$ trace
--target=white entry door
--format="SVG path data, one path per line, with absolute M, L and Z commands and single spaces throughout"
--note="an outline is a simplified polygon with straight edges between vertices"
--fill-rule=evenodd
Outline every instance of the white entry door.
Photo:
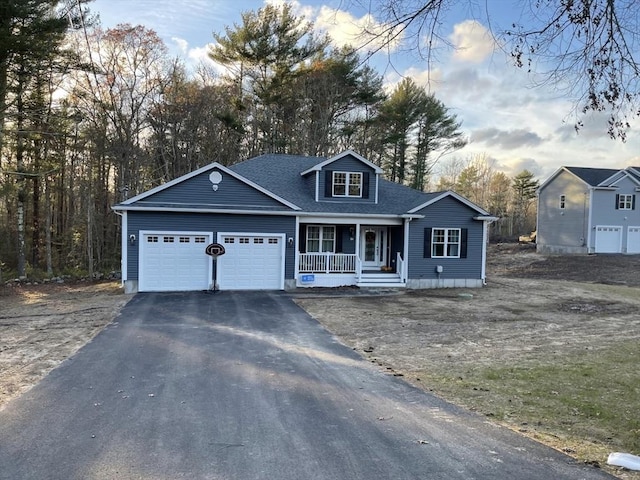
M 386 255 L 387 227 L 362 227 L 360 232 L 361 236 L 360 252 L 360 256 L 363 268 L 377 269 L 386 264 Z
M 622 245 L 622 226 L 596 226 L 595 249 L 595 253 L 620 253 Z
M 211 264 L 211 259 L 205 252 L 206 247 L 212 240 L 212 234 L 208 232 L 161 232 L 141 231 L 139 241 L 139 285 L 138 290 L 142 292 L 157 291 L 189 291 L 206 290 L 210 287 L 212 275 Z
M 640 226 L 628 226 L 627 243 L 627 253 L 635 254 L 640 253 Z
M 280 290 L 284 288 L 284 281 L 285 235 L 279 234 L 272 234 L 218 233 L 218 242 L 225 247 L 225 254 L 217 258 L 217 282 L 221 290 Z

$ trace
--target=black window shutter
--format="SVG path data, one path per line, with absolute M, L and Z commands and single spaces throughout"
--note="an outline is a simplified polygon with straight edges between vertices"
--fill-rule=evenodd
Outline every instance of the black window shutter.
M 305 225 L 300 225 L 299 230 L 299 247 L 300 253 L 306 253 L 306 232 L 307 226 Z
M 362 198 L 367 199 L 369 198 L 369 180 L 370 176 L 369 172 L 363 172 L 362 183 Z
M 333 196 L 332 193 L 332 189 L 333 171 L 329 170 L 325 170 L 325 197 L 330 198 Z
M 336 226 L 335 229 L 336 240 L 335 247 L 335 253 L 343 253 L 343 244 L 344 226 Z
M 616 194 L 615 201 L 615 208 L 616 210 L 619 209 L 619 201 L 620 195 L 618 194 Z
M 426 258 L 431 258 L 431 241 L 432 229 L 430 228 L 425 228 L 424 231 L 424 246 L 423 257 Z
M 460 258 L 467 258 L 467 254 L 468 234 L 468 230 L 467 228 L 463 228 L 462 230 L 461 228 L 461 235 L 460 254 Z
M 635 193 L 632 197 L 632 210 L 635 210 L 636 201 L 636 197 Z

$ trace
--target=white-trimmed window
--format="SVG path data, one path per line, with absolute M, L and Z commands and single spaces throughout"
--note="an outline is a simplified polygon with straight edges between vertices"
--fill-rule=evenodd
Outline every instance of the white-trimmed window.
M 432 228 L 431 257 L 452 258 L 460 258 L 461 228 Z
M 356 172 L 333 172 L 333 177 L 332 182 L 333 188 L 332 195 L 335 197 L 355 197 L 362 198 L 362 180 L 363 176 L 362 173 Z
M 559 208 L 561 209 L 565 209 L 566 203 L 566 196 L 564 195 L 560 195 L 559 198 Z
M 307 227 L 306 248 L 306 252 L 308 253 L 335 252 L 335 226 L 321 226 L 309 225 Z
M 634 209 L 634 195 L 630 194 L 618 194 L 617 197 L 617 208 L 621 210 L 630 210 Z

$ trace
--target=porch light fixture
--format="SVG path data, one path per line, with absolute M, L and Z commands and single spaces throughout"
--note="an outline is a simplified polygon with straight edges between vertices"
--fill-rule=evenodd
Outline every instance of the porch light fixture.
M 289 247 L 293 247 L 294 243 L 294 239 L 293 237 L 289 237 L 287 242 Z
M 354 240 L 355 230 L 355 228 L 354 227 L 350 227 L 349 230 L 350 240 Z
M 131 234 L 130 236 L 129 234 L 129 241 L 130 245 L 134 245 L 135 243 L 136 238 L 135 234 Z

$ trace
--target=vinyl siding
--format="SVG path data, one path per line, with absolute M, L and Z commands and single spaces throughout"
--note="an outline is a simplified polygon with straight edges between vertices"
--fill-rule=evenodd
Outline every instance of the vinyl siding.
M 622 252 L 626 252 L 628 226 L 640 226 L 640 192 L 635 191 L 636 185 L 626 177 L 614 186 L 618 187 L 615 191 L 599 190 L 594 190 L 593 196 L 592 229 L 599 225 L 614 226 L 622 226 Z M 620 210 L 615 208 L 616 204 L 616 195 L 625 194 L 635 195 L 635 209 L 631 210 Z M 590 247 L 595 248 L 595 235 L 592 233 L 591 243 Z
M 410 234 L 409 243 L 409 262 L 408 279 L 480 279 L 482 271 L 483 221 L 472 220 L 477 212 L 453 198 L 447 197 L 415 213 L 424 214 L 425 218 L 412 220 L 409 225 Z M 467 258 L 424 258 L 424 234 L 425 228 L 456 228 L 467 229 Z M 435 270 L 438 265 L 443 266 L 443 271 L 439 278 Z
M 204 205 L 211 206 L 225 206 L 246 209 L 257 208 L 275 210 L 290 210 L 287 206 L 226 173 L 221 172 L 222 180 L 218 185 L 217 191 L 212 190 L 213 185 L 209 179 L 212 170 L 184 181 L 150 196 L 135 204 L 147 204 L 151 203 L 162 204 Z
M 582 181 L 569 172 L 562 171 L 548 184 L 539 192 L 538 207 L 537 242 L 539 246 L 555 248 L 562 247 L 581 247 L 586 245 L 588 234 L 589 187 Z M 565 195 L 565 209 L 559 209 L 560 195 Z M 613 206 L 613 199 L 610 204 Z
M 374 170 L 350 155 L 348 155 L 325 166 L 319 175 L 319 199 L 334 202 L 363 203 L 375 203 L 376 174 Z M 326 171 L 352 172 L 356 173 L 360 172 L 369 174 L 368 198 L 338 197 L 327 197 L 325 193 L 326 191 Z
M 135 234 L 137 239 L 134 246 L 127 244 L 127 258 L 128 280 L 138 280 L 138 255 L 140 238 L 139 231 L 144 230 L 167 231 L 191 231 L 214 232 L 214 242 L 218 232 L 276 233 L 285 233 L 287 238 L 294 237 L 295 233 L 295 217 L 244 215 L 208 214 L 165 212 L 141 212 L 129 211 L 128 216 L 128 235 Z M 287 244 L 285 256 L 285 279 L 294 279 L 294 265 L 295 249 Z

